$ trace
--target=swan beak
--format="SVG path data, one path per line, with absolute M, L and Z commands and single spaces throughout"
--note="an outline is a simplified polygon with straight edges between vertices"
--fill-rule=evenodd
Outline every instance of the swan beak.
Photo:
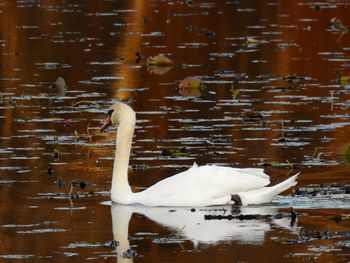
M 100 129 L 100 132 L 102 132 L 107 129 L 107 127 L 111 125 L 112 124 L 111 119 L 112 118 L 108 115 L 107 114 L 107 118 L 105 122 Z

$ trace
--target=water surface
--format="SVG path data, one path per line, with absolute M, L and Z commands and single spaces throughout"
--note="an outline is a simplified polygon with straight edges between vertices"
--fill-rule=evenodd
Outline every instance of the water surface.
M 151 1 L 58 1 L 0 0 L 1 33 L 0 38 L 0 171 L 1 215 L 0 261 L 119 262 L 255 262 L 293 262 L 305 260 L 344 262 L 349 261 L 349 196 L 345 184 L 349 184 L 349 160 L 350 54 L 348 12 L 350 5 L 348 1 Z M 98 131 L 108 107 L 117 100 L 126 101 L 136 110 L 138 119 L 130 164 L 129 179 L 134 191 L 141 190 L 164 178 L 188 168 L 195 162 L 244 167 L 265 167 L 274 184 L 301 170 L 298 188 L 316 189 L 315 194 L 281 197 L 272 204 L 250 208 L 217 207 L 207 210 L 199 208 L 150 208 L 103 205 L 108 200 L 114 152 L 115 129 L 102 134 Z M 176 62 L 171 68 L 151 68 L 146 65 L 147 58 L 162 53 Z M 206 215 L 269 215 L 250 220 L 204 220 Z M 200 78 L 205 87 L 198 89 L 177 89 L 179 82 L 189 76 Z M 338 186 L 323 195 L 318 192 L 320 184 L 327 186 L 336 182 Z M 164 150 L 179 150 L 185 147 L 186 153 L 164 157 Z M 297 221 L 291 224 L 290 206 L 298 213 Z M 59 76 L 65 79 L 66 88 L 53 84 Z M 260 114 L 264 119 L 250 118 L 250 111 Z M 81 101 L 97 102 L 101 107 L 87 103 Z

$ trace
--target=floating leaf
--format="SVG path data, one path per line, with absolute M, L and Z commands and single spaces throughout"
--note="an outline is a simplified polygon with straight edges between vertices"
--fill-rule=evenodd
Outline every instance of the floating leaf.
M 348 163 L 350 163 L 350 144 L 346 144 L 344 145 L 338 145 L 336 149 L 336 154 L 340 160 L 344 161 Z
M 259 42 L 257 39 L 250 37 L 246 37 L 246 44 L 249 45 L 257 45 Z
M 235 100 L 239 98 L 240 91 L 241 90 L 237 89 L 237 87 L 232 84 L 230 89 L 231 95 L 232 93 L 232 98 L 235 99 Z
M 160 55 L 155 56 L 151 57 L 150 56 L 147 60 L 147 65 L 150 66 L 169 66 L 174 64 L 174 62 L 170 59 L 165 56 L 160 54 Z
M 187 77 L 178 84 L 178 88 L 181 89 L 200 89 L 205 87 L 201 80 L 195 77 Z
M 350 76 L 341 76 L 338 78 L 338 82 L 343 85 L 349 84 Z
M 350 155 L 350 145 L 348 145 L 345 149 L 343 153 L 343 155 Z
M 350 158 L 350 144 L 345 144 L 347 145 L 343 145 L 337 148 L 337 155 L 349 156 Z

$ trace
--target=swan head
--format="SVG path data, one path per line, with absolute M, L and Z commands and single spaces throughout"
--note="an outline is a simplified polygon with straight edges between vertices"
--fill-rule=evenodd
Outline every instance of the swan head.
M 136 118 L 135 113 L 131 107 L 123 103 L 119 102 L 117 102 L 111 106 L 107 112 L 107 116 L 106 120 L 100 129 L 101 132 L 105 130 L 110 126 L 119 126 L 120 123 L 133 123 L 133 125 L 136 121 Z

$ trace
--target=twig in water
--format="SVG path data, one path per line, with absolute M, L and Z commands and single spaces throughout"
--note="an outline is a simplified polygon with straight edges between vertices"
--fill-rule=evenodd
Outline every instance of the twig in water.
M 100 106 L 98 103 L 91 101 L 87 101 L 83 100 L 85 101 L 80 101 L 73 104 L 73 107 L 75 107 L 79 105 L 84 103 L 88 104 L 92 104 L 96 106 L 97 108 L 101 108 L 101 104 Z
M 182 249 L 183 250 L 185 251 L 186 250 L 182 244 L 180 243 L 182 242 L 177 242 Z M 175 239 L 179 239 L 180 238 L 178 234 L 175 234 L 174 237 Z M 180 231 L 178 233 L 183 231 L 184 227 L 185 229 L 185 224 Z
M 70 192 L 69 190 L 68 196 L 71 196 L 71 194 L 73 190 L 73 184 L 71 182 L 70 187 L 71 185 Z
M 78 141 L 80 139 L 80 135 L 75 129 L 75 139 Z
M 227 210 L 223 207 L 222 208 L 224 212 L 223 216 L 224 215 L 225 215 Z
M 292 163 L 289 162 L 289 160 L 286 160 L 286 161 L 292 170 L 295 168 L 293 167 Z
M 290 226 L 293 227 L 295 225 L 297 217 L 297 215 L 294 210 L 293 207 L 290 207 L 290 215 L 291 219 Z
M 337 42 L 341 42 L 340 41 L 344 35 L 349 31 L 347 29 L 345 30 L 341 33 L 337 39 Z
M 182 249 L 183 250 L 185 251 L 186 250 L 182 244 L 180 243 L 182 242 L 178 242 L 179 245 Z
M 295 169 L 290 169 L 288 173 L 285 175 L 289 176 L 292 172 L 293 174 L 293 170 Z
M 334 107 L 334 100 L 333 102 L 334 96 L 334 91 L 330 91 L 331 97 L 331 111 L 333 111 Z
M 316 158 L 317 160 L 321 160 L 321 155 L 323 155 L 323 152 L 322 152 L 318 153 L 318 154 Z
M 92 135 L 90 135 L 89 129 L 91 122 L 89 122 L 87 126 L 87 134 L 89 139 L 93 144 L 94 142 L 92 138 Z

